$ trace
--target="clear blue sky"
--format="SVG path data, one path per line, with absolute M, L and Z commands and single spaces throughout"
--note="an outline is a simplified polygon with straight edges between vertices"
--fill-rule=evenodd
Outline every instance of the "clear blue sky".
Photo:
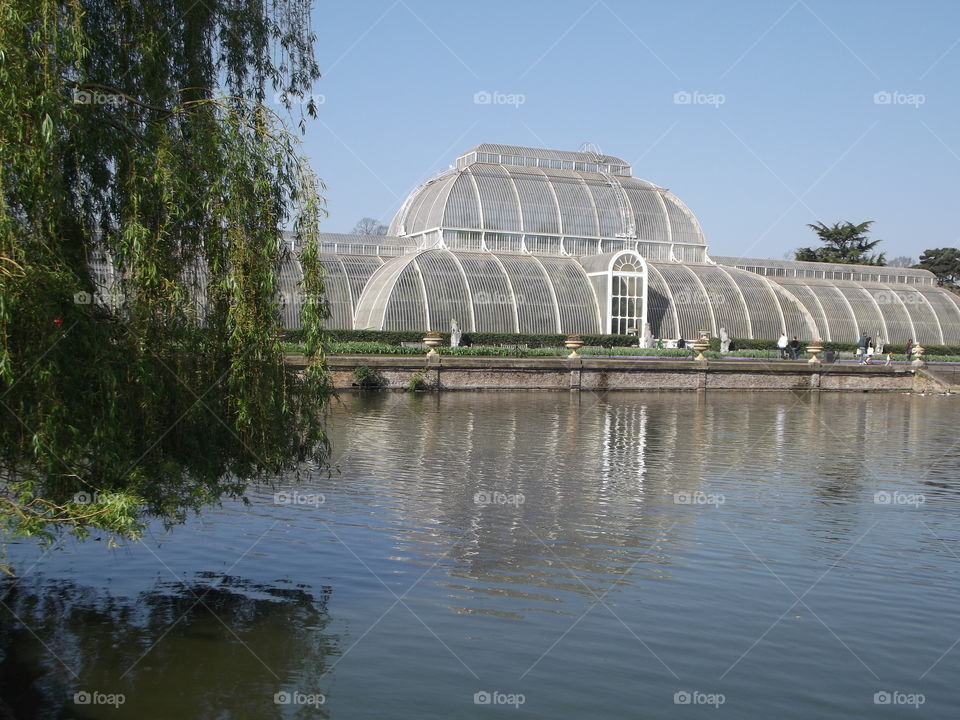
M 314 90 L 323 98 L 318 119 L 309 122 L 304 143 L 311 163 L 327 185 L 328 216 L 323 231 L 348 233 L 360 217 L 371 216 L 388 223 L 410 189 L 447 166 L 465 149 L 482 142 L 575 149 L 588 140 L 632 163 L 635 174 L 674 191 L 699 218 L 713 254 L 780 258 L 787 250 L 816 242 L 806 223 L 875 220 L 874 230 L 888 256 L 917 255 L 927 247 L 957 246 L 960 175 L 960 1 L 940 0 L 908 3 L 885 0 L 793 0 L 642 2 L 614 0 L 527 0 L 468 2 L 433 0 L 362 0 L 318 3 L 313 14 L 317 57 L 324 75 Z M 476 104 L 476 92 L 522 95 L 522 104 Z M 675 102 L 676 93 L 690 93 L 691 103 Z

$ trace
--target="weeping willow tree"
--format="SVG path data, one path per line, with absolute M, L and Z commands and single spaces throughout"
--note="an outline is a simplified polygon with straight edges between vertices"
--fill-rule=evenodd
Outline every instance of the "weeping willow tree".
M 0 519 L 6 532 L 52 537 L 59 528 L 82 535 L 94 528 L 133 537 L 151 517 L 176 522 L 194 509 L 223 497 L 241 495 L 251 481 L 291 471 L 305 461 L 324 461 L 327 451 L 322 414 L 330 391 L 321 350 L 323 280 L 315 245 L 323 186 L 307 167 L 289 123 L 315 113 L 308 91 L 319 74 L 313 57 L 308 2 L 239 0 L 7 0 L 0 7 L 0 472 Z M 304 311 L 308 372 L 294 375 L 285 367 L 278 329 L 278 268 L 285 250 L 282 228 L 291 231 L 302 248 Z

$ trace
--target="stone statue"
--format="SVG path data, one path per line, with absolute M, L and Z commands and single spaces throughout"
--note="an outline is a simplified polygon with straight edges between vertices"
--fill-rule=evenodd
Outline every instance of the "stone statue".
M 457 320 L 452 318 L 450 329 L 450 347 L 458 347 L 459 345 L 462 333 Z
M 643 332 L 638 343 L 640 348 L 652 348 L 654 344 L 654 338 L 652 332 L 650 322 L 644 324 Z
M 724 327 L 719 328 L 720 350 L 721 354 L 725 354 L 729 352 L 730 346 L 730 338 L 727 332 Z

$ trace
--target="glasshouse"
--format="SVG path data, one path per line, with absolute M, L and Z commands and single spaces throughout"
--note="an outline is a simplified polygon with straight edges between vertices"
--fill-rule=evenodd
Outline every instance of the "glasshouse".
M 709 256 L 701 227 L 691 210 L 668 190 L 633 176 L 630 165 L 620 158 L 593 152 L 574 152 L 485 144 L 467 151 L 445 172 L 413 190 L 383 236 L 321 234 L 331 328 L 394 330 L 448 330 L 455 319 L 464 332 L 650 334 L 660 338 L 692 337 L 703 331 L 743 338 L 776 338 L 782 333 L 806 340 L 855 341 L 862 331 L 893 344 L 912 339 L 929 344 L 960 344 L 960 297 L 937 286 L 935 276 L 926 270 Z M 300 273 L 295 251 L 283 265 L 284 324 L 297 328 L 302 299 L 298 294 Z

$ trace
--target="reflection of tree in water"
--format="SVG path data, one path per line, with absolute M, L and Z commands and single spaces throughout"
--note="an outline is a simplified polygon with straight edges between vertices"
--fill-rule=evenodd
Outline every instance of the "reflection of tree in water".
M 322 708 L 277 706 L 273 694 L 284 690 L 312 694 L 326 692 L 321 683 L 330 656 L 337 652 L 337 638 L 325 632 L 330 588 L 325 586 L 318 597 L 302 587 L 267 587 L 234 577 L 202 574 L 185 583 L 166 583 L 133 599 L 117 597 L 65 581 L 37 581 L 1 587 L 7 608 L 0 607 L 0 696 L 8 707 L 0 707 L 0 719 L 5 720 L 4 709 L 14 718 L 135 718 L 158 717 L 250 718 L 326 716 Z M 125 694 L 126 702 L 119 707 L 73 704 L 73 693 L 83 690 Z

